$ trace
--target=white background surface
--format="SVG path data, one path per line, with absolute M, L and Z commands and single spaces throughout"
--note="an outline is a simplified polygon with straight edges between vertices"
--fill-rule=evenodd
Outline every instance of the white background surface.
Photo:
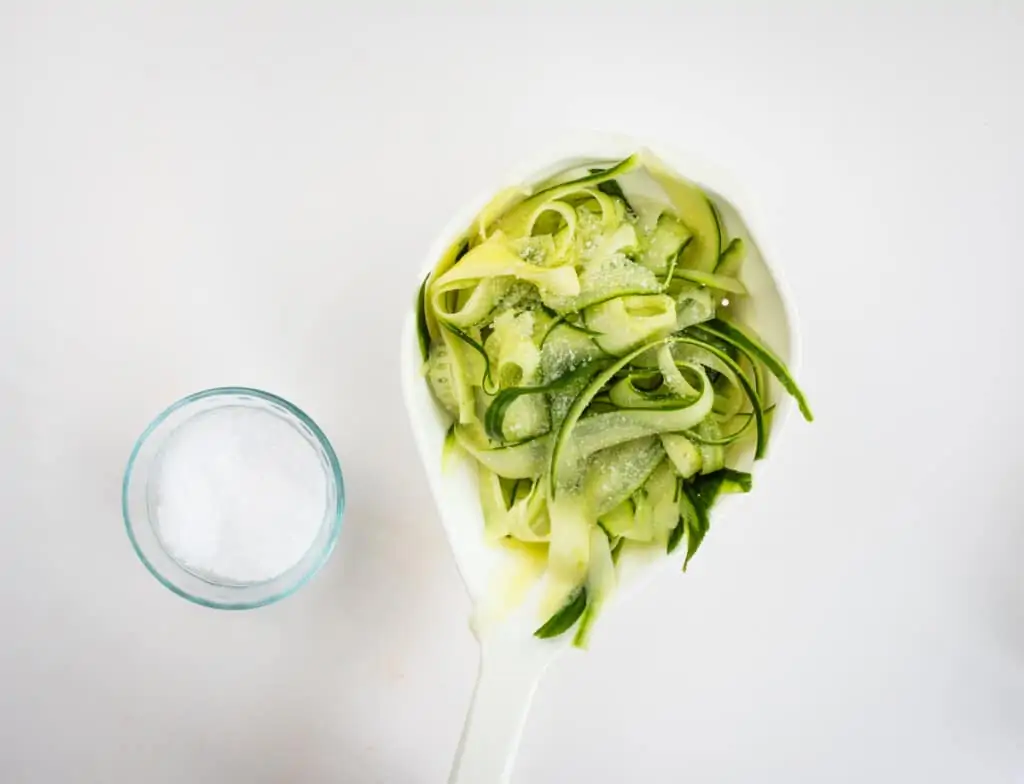
M 669 573 L 597 629 L 591 652 L 560 659 L 542 685 L 523 742 L 514 784 L 597 782 L 1024 782 L 1024 521 L 1020 340 L 1024 332 L 1020 227 L 1024 176 L 1024 3 L 955 3 L 727 3 L 507 3 L 500 13 L 465 5 L 319 2 L 4 3 L 0 12 L 0 195 L 0 782 L 318 782 L 420 784 L 445 781 L 475 676 L 477 648 L 465 624 L 469 609 L 422 479 L 400 405 L 396 356 L 401 318 L 425 249 L 452 212 L 559 129 L 606 128 L 668 138 L 729 168 L 761 199 L 772 242 L 802 318 L 804 383 L 819 417 L 813 427 L 790 421 L 744 514 L 713 531 L 687 576 Z M 163 405 L 198 388 L 235 383 L 266 387 L 295 401 L 319 421 L 340 452 L 350 496 L 345 528 L 333 561 L 309 587 L 280 605 L 243 615 L 201 610 L 169 594 L 135 561 L 119 520 L 119 479 L 133 439 Z

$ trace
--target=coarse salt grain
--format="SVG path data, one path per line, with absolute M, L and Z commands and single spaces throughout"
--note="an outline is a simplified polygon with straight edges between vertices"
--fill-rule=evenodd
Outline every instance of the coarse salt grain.
M 300 561 L 314 542 L 324 520 L 328 498 L 327 476 L 319 453 L 307 437 L 273 411 L 243 406 L 231 406 L 200 413 L 178 427 L 168 440 L 157 459 L 154 500 L 156 532 L 169 555 L 192 572 L 229 583 L 255 583 L 275 578 Z

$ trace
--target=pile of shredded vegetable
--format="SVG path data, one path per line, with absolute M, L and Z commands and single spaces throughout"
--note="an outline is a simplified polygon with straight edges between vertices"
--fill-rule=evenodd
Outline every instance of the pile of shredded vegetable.
M 616 584 L 616 564 L 623 548 L 658 548 L 670 554 L 685 543 L 684 570 L 709 530 L 709 512 L 719 494 L 750 491 L 751 475 L 735 468 L 744 455 L 764 456 L 772 409 L 768 373 L 794 398 L 806 419 L 812 419 L 805 399 L 780 359 L 752 331 L 732 317 L 728 300 L 748 296 L 740 277 L 745 250 L 741 237 L 728 238 L 718 207 L 698 186 L 678 176 L 645 151 L 613 165 L 574 168 L 535 186 L 506 189 L 495 198 L 438 263 L 419 291 L 419 329 L 427 379 L 436 399 L 453 420 L 450 438 L 476 462 L 486 536 L 497 543 L 508 538 L 546 548 L 547 603 L 537 637 L 554 637 L 577 627 L 575 643 L 583 645 L 594 618 Z

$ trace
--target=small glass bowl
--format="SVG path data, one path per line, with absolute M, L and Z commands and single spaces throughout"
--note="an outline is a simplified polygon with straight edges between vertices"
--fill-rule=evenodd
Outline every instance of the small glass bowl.
M 290 595 L 312 578 L 330 556 L 340 532 L 345 502 L 343 478 L 337 457 L 327 437 L 311 418 L 286 400 L 264 391 L 240 387 L 224 387 L 201 391 L 183 398 L 166 409 L 149 425 L 136 442 L 129 459 L 122 485 L 122 510 L 128 536 L 140 560 L 161 583 L 179 596 L 206 607 L 234 610 L 249 609 L 269 604 Z M 299 561 L 275 577 L 261 582 L 232 583 L 187 569 L 166 551 L 156 530 L 150 508 L 155 472 L 161 451 L 172 434 L 199 414 L 230 407 L 256 408 L 276 415 L 297 430 L 316 453 L 324 474 L 327 491 L 324 517 L 313 543 Z

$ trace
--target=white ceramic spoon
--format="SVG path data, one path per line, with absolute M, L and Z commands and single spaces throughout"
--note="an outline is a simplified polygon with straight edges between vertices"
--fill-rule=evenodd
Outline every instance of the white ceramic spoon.
M 785 299 L 777 269 L 770 271 L 764 257 L 767 252 L 754 206 L 732 178 L 707 162 L 654 145 L 618 136 L 588 135 L 566 140 L 532 164 L 521 167 L 458 213 L 432 246 L 417 280 L 409 285 L 414 293 L 425 275 L 495 193 L 507 185 L 536 182 L 561 170 L 584 163 L 617 161 L 646 146 L 677 172 L 701 184 L 717 200 L 731 236 L 743 236 L 748 248 L 741 278 L 751 295 L 738 309 L 739 316 L 756 330 L 796 372 L 797 355 L 793 313 Z M 537 640 L 532 634 L 542 621 L 535 602 L 528 601 L 498 622 L 473 624 L 481 649 L 481 665 L 473 699 L 451 775 L 450 784 L 508 784 L 518 744 L 538 682 L 551 661 L 571 643 L 571 633 L 554 640 Z M 402 336 L 401 367 L 404 400 L 434 499 L 460 572 L 478 613 L 493 594 L 493 579 L 507 555 L 485 542 L 474 472 L 467 461 L 457 460 L 442 472 L 441 457 L 448 420 L 433 399 L 422 374 L 414 305 L 409 310 Z M 671 557 L 621 559 L 618 589 L 602 611 L 603 617 L 663 568 L 679 569 L 682 555 Z M 775 438 L 789 408 L 789 398 L 775 386 L 771 398 L 778 403 L 771 424 Z M 728 496 L 715 506 L 714 523 L 717 527 L 730 509 L 744 508 L 743 496 Z M 763 481 L 765 460 L 759 463 L 755 482 Z

